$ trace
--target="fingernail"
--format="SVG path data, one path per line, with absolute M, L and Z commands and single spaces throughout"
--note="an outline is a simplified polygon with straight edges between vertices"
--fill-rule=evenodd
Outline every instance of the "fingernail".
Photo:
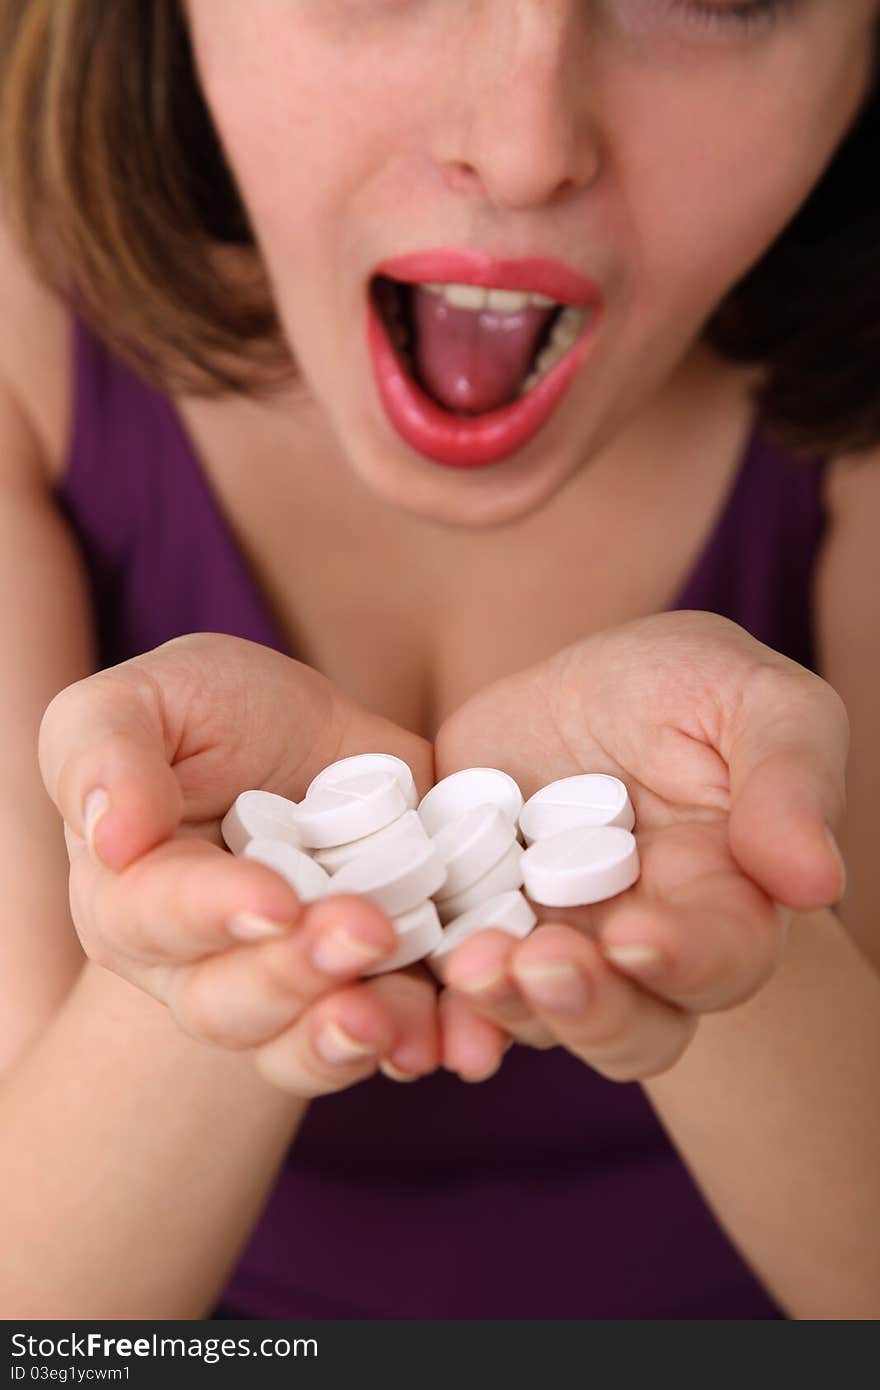
M 282 936 L 290 931 L 290 924 L 270 920 L 257 914 L 245 911 L 236 914 L 228 923 L 228 929 L 231 935 L 243 941 L 251 941 Z
M 825 829 L 827 838 L 833 852 L 839 864 L 841 875 L 841 887 L 835 905 L 843 898 L 846 892 L 847 882 L 847 870 L 843 856 L 833 832 L 830 827 L 826 825 Z
M 103 866 L 104 862 L 98 853 L 94 840 L 96 828 L 98 823 L 109 807 L 109 797 L 107 792 L 102 786 L 92 790 L 86 797 L 83 804 L 83 815 L 85 836 L 90 854 L 95 863 Z
M 406 1072 L 399 1069 L 392 1063 L 386 1059 L 379 1063 L 379 1069 L 390 1079 L 396 1082 L 408 1083 L 417 1080 L 419 1075 L 418 1073 Z
M 448 984 L 452 988 L 468 994 L 476 994 L 495 989 L 505 981 L 505 973 L 498 971 L 459 979 L 449 980 Z
M 489 1068 L 480 1073 L 471 1074 L 460 1072 L 458 1074 L 460 1079 L 464 1082 L 470 1084 L 480 1083 L 489 1079 L 496 1074 L 503 1059 L 499 1059 L 499 1061 L 495 1063 Z
M 351 1036 L 337 1023 L 332 1021 L 325 1024 L 315 1040 L 315 1049 L 324 1060 L 332 1064 L 349 1064 L 356 1061 L 362 1061 L 371 1056 L 375 1056 L 376 1050 L 374 1045 L 361 1042 Z
M 356 973 L 378 962 L 389 953 L 389 948 L 356 939 L 342 927 L 321 934 L 312 946 L 310 957 L 312 963 L 321 973 L 336 974 L 347 974 Z
M 604 956 L 616 966 L 624 971 L 649 974 L 655 972 L 663 963 L 663 956 L 660 950 L 655 946 L 644 943 L 621 943 L 619 944 L 603 944 L 601 949 Z
M 588 992 L 586 982 L 580 972 L 569 963 L 560 961 L 515 968 L 514 973 L 530 999 L 542 1007 L 563 1012 L 579 1013 L 587 1006 Z

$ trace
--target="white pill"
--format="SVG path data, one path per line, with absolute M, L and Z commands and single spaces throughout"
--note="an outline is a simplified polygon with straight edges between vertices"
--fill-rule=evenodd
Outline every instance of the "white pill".
M 472 808 L 442 826 L 432 838 L 435 846 L 446 866 L 447 878 L 443 891 L 443 897 L 451 896 L 468 888 L 498 863 L 516 839 L 516 825 L 496 804 L 490 803 Z
M 527 845 L 563 830 L 578 827 L 618 826 L 627 830 L 633 830 L 635 817 L 625 784 L 619 779 L 610 775 L 593 773 L 577 775 L 555 781 L 542 788 L 526 801 L 519 816 L 519 825 Z
M 516 824 L 523 804 L 523 798 L 519 787 L 513 778 L 499 769 L 478 767 L 463 769 L 450 775 L 434 785 L 419 803 L 418 810 L 429 833 L 433 836 L 447 823 L 455 819 L 473 806 L 494 803 Z
M 533 901 L 547 906 L 564 907 L 595 903 L 621 893 L 638 879 L 640 870 L 636 841 L 631 832 L 619 826 L 597 828 L 573 828 L 537 841 L 523 852 L 521 866 L 527 894 Z
M 309 855 L 291 845 L 278 840 L 264 839 L 254 839 L 249 842 L 242 853 L 244 857 L 266 864 L 283 876 L 303 902 L 310 902 L 323 897 L 331 881 L 329 874 L 311 859 Z
M 304 847 L 295 823 L 296 803 L 274 793 L 254 789 L 242 791 L 221 821 L 221 834 L 228 848 L 235 854 L 241 854 L 250 840 L 268 838 L 280 840 L 300 848 Z
M 371 772 L 316 787 L 296 807 L 296 826 L 303 844 L 310 848 L 328 848 L 357 840 L 383 828 L 407 811 L 406 799 L 398 778 L 390 772 Z
M 331 877 L 329 890 L 331 894 L 352 893 L 367 896 L 392 918 L 408 912 L 435 894 L 445 883 L 446 869 L 429 838 L 424 844 L 415 842 L 367 852 L 350 861 Z
M 430 955 L 429 963 L 436 974 L 442 978 L 442 967 L 444 960 L 454 949 L 479 931 L 492 927 L 500 929 L 519 939 L 523 939 L 531 932 L 537 921 L 537 916 L 521 891 L 515 890 L 496 895 L 477 907 L 466 912 L 448 923 L 443 932 L 443 939 Z
M 443 930 L 434 902 L 427 901 L 408 912 L 392 919 L 398 941 L 396 948 L 380 965 L 364 972 L 365 976 L 383 974 L 413 964 L 431 953 L 442 942 Z
M 523 882 L 521 862 L 525 852 L 518 842 L 513 841 L 506 853 L 488 872 L 466 889 L 449 897 L 437 896 L 437 905 L 441 920 L 445 924 L 467 911 L 502 893 L 519 888 Z
M 315 788 L 322 785 L 333 784 L 346 780 L 352 776 L 373 772 L 392 772 L 400 783 L 406 799 L 408 810 L 417 808 L 419 798 L 411 768 L 406 762 L 396 756 L 382 753 L 366 753 L 349 756 L 327 766 L 313 778 L 306 792 L 306 797 Z
M 381 830 L 354 841 L 325 849 L 314 850 L 314 859 L 330 873 L 334 873 L 360 854 L 375 849 L 413 842 L 426 843 L 430 839 L 416 810 L 409 810 Z

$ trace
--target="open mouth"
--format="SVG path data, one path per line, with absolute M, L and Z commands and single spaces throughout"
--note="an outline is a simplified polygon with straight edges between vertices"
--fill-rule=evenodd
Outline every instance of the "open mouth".
M 496 411 L 531 393 L 544 382 L 587 332 L 593 313 L 590 307 L 561 304 L 539 293 L 486 289 L 474 285 L 405 283 L 380 274 L 371 281 L 371 294 L 402 372 L 440 409 L 455 416 L 478 417 Z

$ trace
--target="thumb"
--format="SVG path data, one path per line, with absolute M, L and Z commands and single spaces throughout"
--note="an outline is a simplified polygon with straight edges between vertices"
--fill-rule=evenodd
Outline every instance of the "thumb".
M 836 904 L 845 891 L 846 871 L 834 835 L 842 829 L 846 802 L 845 779 L 849 740 L 849 721 L 844 703 L 829 684 L 804 667 L 762 667 L 748 685 L 728 737 L 727 758 L 731 780 L 730 849 L 741 868 L 778 902 L 798 911 L 810 911 Z
M 39 731 L 38 753 L 40 769 L 47 791 L 63 817 L 66 831 L 86 841 L 94 858 L 117 872 L 174 833 L 182 818 L 183 794 L 169 762 L 160 707 L 149 683 L 124 677 L 120 667 L 113 674 L 100 672 L 72 684 L 56 695 L 45 711 Z

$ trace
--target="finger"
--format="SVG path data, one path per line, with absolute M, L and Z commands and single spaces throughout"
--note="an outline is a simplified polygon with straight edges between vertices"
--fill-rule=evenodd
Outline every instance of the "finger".
M 304 906 L 286 880 L 265 865 L 228 853 L 198 838 L 175 838 L 152 850 L 117 874 L 94 864 L 88 855 L 80 854 L 72 860 L 70 879 L 71 902 L 77 927 L 92 958 L 112 968 L 118 956 L 145 963 L 184 964 L 242 940 L 277 935 L 299 920 Z
M 434 1014 L 436 996 L 431 985 L 400 972 L 396 977 L 388 976 L 348 986 L 318 1001 L 295 1023 L 253 1053 L 259 1072 L 279 1087 L 308 1098 L 344 1088 L 375 1073 L 382 1059 L 393 1057 L 404 1062 L 406 1068 L 415 1067 L 431 1070 L 437 1064 L 438 1042 Z
M 774 898 L 795 910 L 814 910 L 837 903 L 845 891 L 845 868 L 827 832 L 841 829 L 845 805 L 845 773 L 850 724 L 844 704 L 832 687 L 816 675 L 791 663 L 792 667 L 758 666 L 748 682 L 731 728 L 723 733 L 728 746 L 722 750 L 730 766 L 731 804 L 729 832 L 731 850 L 741 867 Z
M 282 937 L 224 951 L 190 965 L 178 966 L 169 976 L 164 1000 L 182 1029 L 195 1037 L 234 1049 L 249 1048 L 267 1041 L 297 1020 L 319 998 L 358 978 L 363 971 L 394 950 L 394 931 L 389 919 L 369 900 L 342 896 L 306 907 L 299 923 Z M 407 980 L 397 972 L 376 984 L 379 998 L 387 988 L 394 991 L 392 998 L 434 998 L 434 989 L 425 981 Z M 422 1069 L 423 1040 L 418 1040 L 413 1072 Z M 405 1060 L 400 1062 L 400 1070 L 408 1069 Z
M 517 946 L 512 964 L 513 974 L 535 1014 L 552 1030 L 559 1043 L 609 1079 L 619 1081 L 642 1079 L 664 1072 L 676 1062 L 696 1030 L 697 1019 L 645 993 L 609 966 L 595 943 L 564 924 L 551 924 L 537 927 L 528 939 Z
M 394 1026 L 387 1009 L 371 985 L 364 983 L 348 986 L 319 1001 L 292 1025 L 254 1051 L 254 1062 L 259 1073 L 281 1089 L 308 1098 L 343 1089 L 375 1072 L 380 1058 L 395 1045 Z
M 626 892 L 593 906 L 591 922 L 603 953 L 616 967 L 668 1002 L 696 1012 L 724 1009 L 746 1000 L 766 982 L 780 961 L 790 913 L 777 907 L 762 889 L 744 875 L 730 854 L 724 822 L 683 823 L 644 832 L 640 838 L 641 878 Z
M 558 1044 L 555 1036 L 535 1015 L 523 997 L 511 969 L 516 940 L 509 934 L 497 929 L 488 928 L 475 934 L 449 954 L 445 964 L 444 977 L 449 989 L 465 997 L 474 1012 L 493 1023 L 513 1039 L 531 1047 L 546 1048 Z
M 699 1013 L 727 1009 L 750 998 L 770 977 L 781 960 L 789 914 L 780 910 L 746 878 L 732 874 L 711 874 L 677 889 L 668 903 L 646 903 L 635 899 L 610 916 L 598 939 L 601 951 L 615 968 L 638 980 L 648 991 L 680 1007 Z
M 392 1081 L 407 1082 L 436 1070 L 441 1061 L 441 1041 L 437 991 L 434 983 L 423 971 L 395 971 L 369 980 L 369 986 L 390 1012 L 395 1028 L 395 1041 L 379 1063 L 380 1070 Z
M 440 1027 L 442 1064 L 447 1070 L 457 1073 L 462 1080 L 472 1082 L 486 1080 L 498 1070 L 511 1040 L 504 1030 L 475 1011 L 466 998 L 447 988 L 440 993 L 438 1006 Z

